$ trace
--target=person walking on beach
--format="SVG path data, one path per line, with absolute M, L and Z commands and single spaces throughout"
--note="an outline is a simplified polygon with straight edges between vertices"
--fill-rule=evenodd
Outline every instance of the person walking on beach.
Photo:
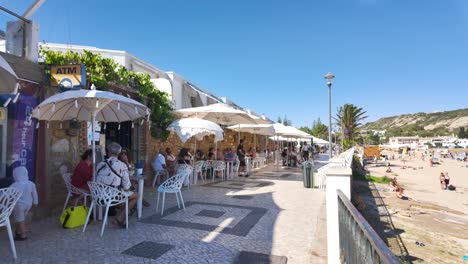
M 441 172 L 440 177 L 441 190 L 442 189 L 446 189 L 445 180 L 445 176 L 443 172 Z

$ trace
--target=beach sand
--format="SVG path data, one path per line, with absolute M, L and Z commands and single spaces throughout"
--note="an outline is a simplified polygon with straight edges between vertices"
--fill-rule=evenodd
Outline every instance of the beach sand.
M 414 157 L 408 157 L 403 160 L 390 160 L 392 172 L 387 174 L 385 162 L 381 162 L 382 166 L 370 165 L 366 167 L 370 175 L 379 176 L 396 177 L 399 184 L 405 189 L 404 194 L 409 200 L 398 199 L 393 191 L 388 190 L 387 185 L 381 184 L 372 184 L 376 190 L 368 193 L 356 191 L 361 198 L 371 210 L 364 210 L 368 212 L 374 211 L 379 213 L 373 216 L 379 218 L 381 222 L 391 222 L 392 228 L 398 230 L 398 239 L 389 238 L 388 243 L 396 255 L 403 254 L 405 250 L 411 257 L 409 259 L 416 263 L 422 262 L 427 263 L 463 263 L 463 255 L 468 253 L 468 168 L 465 163 L 447 158 L 442 158 L 440 165 L 430 166 L 428 159 L 422 161 L 419 154 Z M 448 172 L 450 177 L 450 183 L 457 187 L 455 191 L 443 190 L 440 186 L 439 177 L 441 172 Z M 385 220 L 384 214 L 376 203 L 376 199 L 369 200 L 370 194 L 373 198 L 378 197 L 385 205 L 389 216 Z M 425 246 L 418 246 L 415 242 L 423 242 Z M 404 245 L 397 245 L 399 240 Z M 387 230 L 391 225 L 386 225 Z

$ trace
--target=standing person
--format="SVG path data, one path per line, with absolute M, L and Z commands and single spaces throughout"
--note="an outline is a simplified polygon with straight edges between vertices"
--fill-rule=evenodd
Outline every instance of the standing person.
M 445 176 L 443 172 L 442 171 L 439 178 L 440 178 L 441 189 L 446 189 L 445 180 Z
M 28 179 L 28 172 L 25 166 L 18 166 L 13 171 L 13 177 L 15 181 L 10 187 L 14 187 L 22 192 L 21 196 L 16 205 L 13 212 L 15 220 L 15 233 L 14 240 L 18 241 L 22 241 L 27 239 L 26 230 L 26 225 L 25 221 L 28 213 L 32 206 L 37 208 L 38 202 L 38 197 L 36 188 L 35 184 Z
M 307 142 L 305 142 L 302 148 L 302 152 L 304 161 L 305 161 L 309 160 L 309 147 L 310 147 Z
M 88 181 L 92 181 L 93 174 L 92 167 L 92 150 L 88 148 L 81 156 L 81 160 L 80 162 L 75 169 L 73 174 L 71 177 L 71 183 L 73 186 L 85 191 L 89 193 L 89 187 L 87 183 Z
M 448 176 L 448 172 L 445 172 L 444 179 L 445 185 L 445 189 L 447 190 L 449 185 L 450 179 L 449 174 Z
M 130 190 L 131 184 L 129 177 L 128 169 L 126 164 L 118 160 L 118 156 L 123 148 L 117 143 L 113 142 L 108 145 L 108 154 L 109 158 L 104 160 L 98 165 L 97 169 L 97 173 L 96 182 L 111 186 L 115 188 L 120 189 L 128 198 L 128 209 L 130 210 L 136 205 L 138 198 L 138 193 L 135 193 Z M 125 227 L 125 210 L 120 210 L 119 214 L 116 217 L 114 223 L 121 226 L 121 227 Z
M 243 143 L 244 145 L 244 139 L 241 139 L 239 144 L 237 148 L 237 155 L 239 159 L 240 162 L 239 171 L 240 172 L 243 172 L 243 175 L 245 172 L 245 168 L 246 164 L 245 162 L 245 158 L 246 152 L 245 154 Z M 245 173 L 245 177 L 248 177 L 247 173 L 246 175 Z M 239 172 L 239 176 L 241 176 L 241 175 Z

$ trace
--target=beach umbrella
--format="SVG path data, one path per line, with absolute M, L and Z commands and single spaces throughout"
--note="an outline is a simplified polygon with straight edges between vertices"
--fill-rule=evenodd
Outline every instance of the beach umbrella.
M 91 121 L 92 134 L 93 172 L 93 180 L 95 180 L 95 164 L 96 158 L 95 153 L 94 134 L 96 121 L 105 122 L 122 122 L 140 119 L 143 124 L 145 118 L 149 120 L 149 109 L 144 105 L 130 98 L 126 97 L 110 92 L 96 90 L 93 84 L 91 90 L 73 90 L 53 95 L 45 100 L 32 111 L 32 117 L 39 120 L 52 121 L 63 121 L 75 119 L 82 121 Z

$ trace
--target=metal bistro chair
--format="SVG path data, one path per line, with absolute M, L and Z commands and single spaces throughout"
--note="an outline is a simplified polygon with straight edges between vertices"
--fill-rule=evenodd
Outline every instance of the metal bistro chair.
M 191 182 L 191 177 L 193 177 L 192 172 L 193 172 L 193 168 L 191 165 L 187 164 L 177 164 L 175 167 L 175 173 L 177 174 L 181 173 L 185 176 L 188 183 L 187 187 L 190 188 Z
M 226 163 L 223 161 L 214 161 L 213 164 L 213 181 L 214 181 L 216 173 L 216 172 L 220 172 L 221 174 L 221 180 L 222 182 L 226 174 L 225 172 L 226 170 Z
M 20 198 L 22 193 L 21 191 L 15 188 L 4 188 L 0 190 L 0 226 L 6 226 L 12 251 L 15 259 L 17 258 L 16 250 L 14 241 L 12 229 L 10 223 L 9 218 L 17 202 Z
M 180 172 L 168 179 L 159 186 L 157 191 L 158 193 L 157 198 L 157 202 L 156 211 L 158 210 L 159 206 L 159 201 L 160 193 L 162 193 L 162 202 L 161 215 L 163 215 L 165 202 L 165 194 L 168 193 L 172 193 L 176 194 L 177 204 L 180 209 L 180 203 L 182 203 L 182 206 L 185 211 L 185 208 L 184 201 L 182 196 L 181 189 L 183 183 L 187 176 L 184 172 Z M 180 202 L 179 200 L 180 197 Z
M 79 197 L 83 197 L 85 207 L 87 204 L 87 197 L 91 194 L 87 192 L 76 187 L 71 184 L 71 179 L 72 173 L 63 173 L 65 174 L 61 174 L 67 189 L 67 197 L 63 207 L 62 213 L 64 212 L 68 204 L 70 198 L 75 194 L 81 196 Z M 79 198 L 77 198 L 75 202 L 75 206 L 78 204 Z
M 128 229 L 128 197 L 125 193 L 121 191 L 116 188 L 110 186 L 95 182 L 88 182 L 90 189 L 92 201 L 82 232 L 85 232 L 91 213 L 93 210 L 94 206 L 101 206 L 106 208 L 103 222 L 100 235 L 102 238 L 104 230 L 107 223 L 109 207 L 124 203 L 125 203 L 126 225 L 126 229 Z

